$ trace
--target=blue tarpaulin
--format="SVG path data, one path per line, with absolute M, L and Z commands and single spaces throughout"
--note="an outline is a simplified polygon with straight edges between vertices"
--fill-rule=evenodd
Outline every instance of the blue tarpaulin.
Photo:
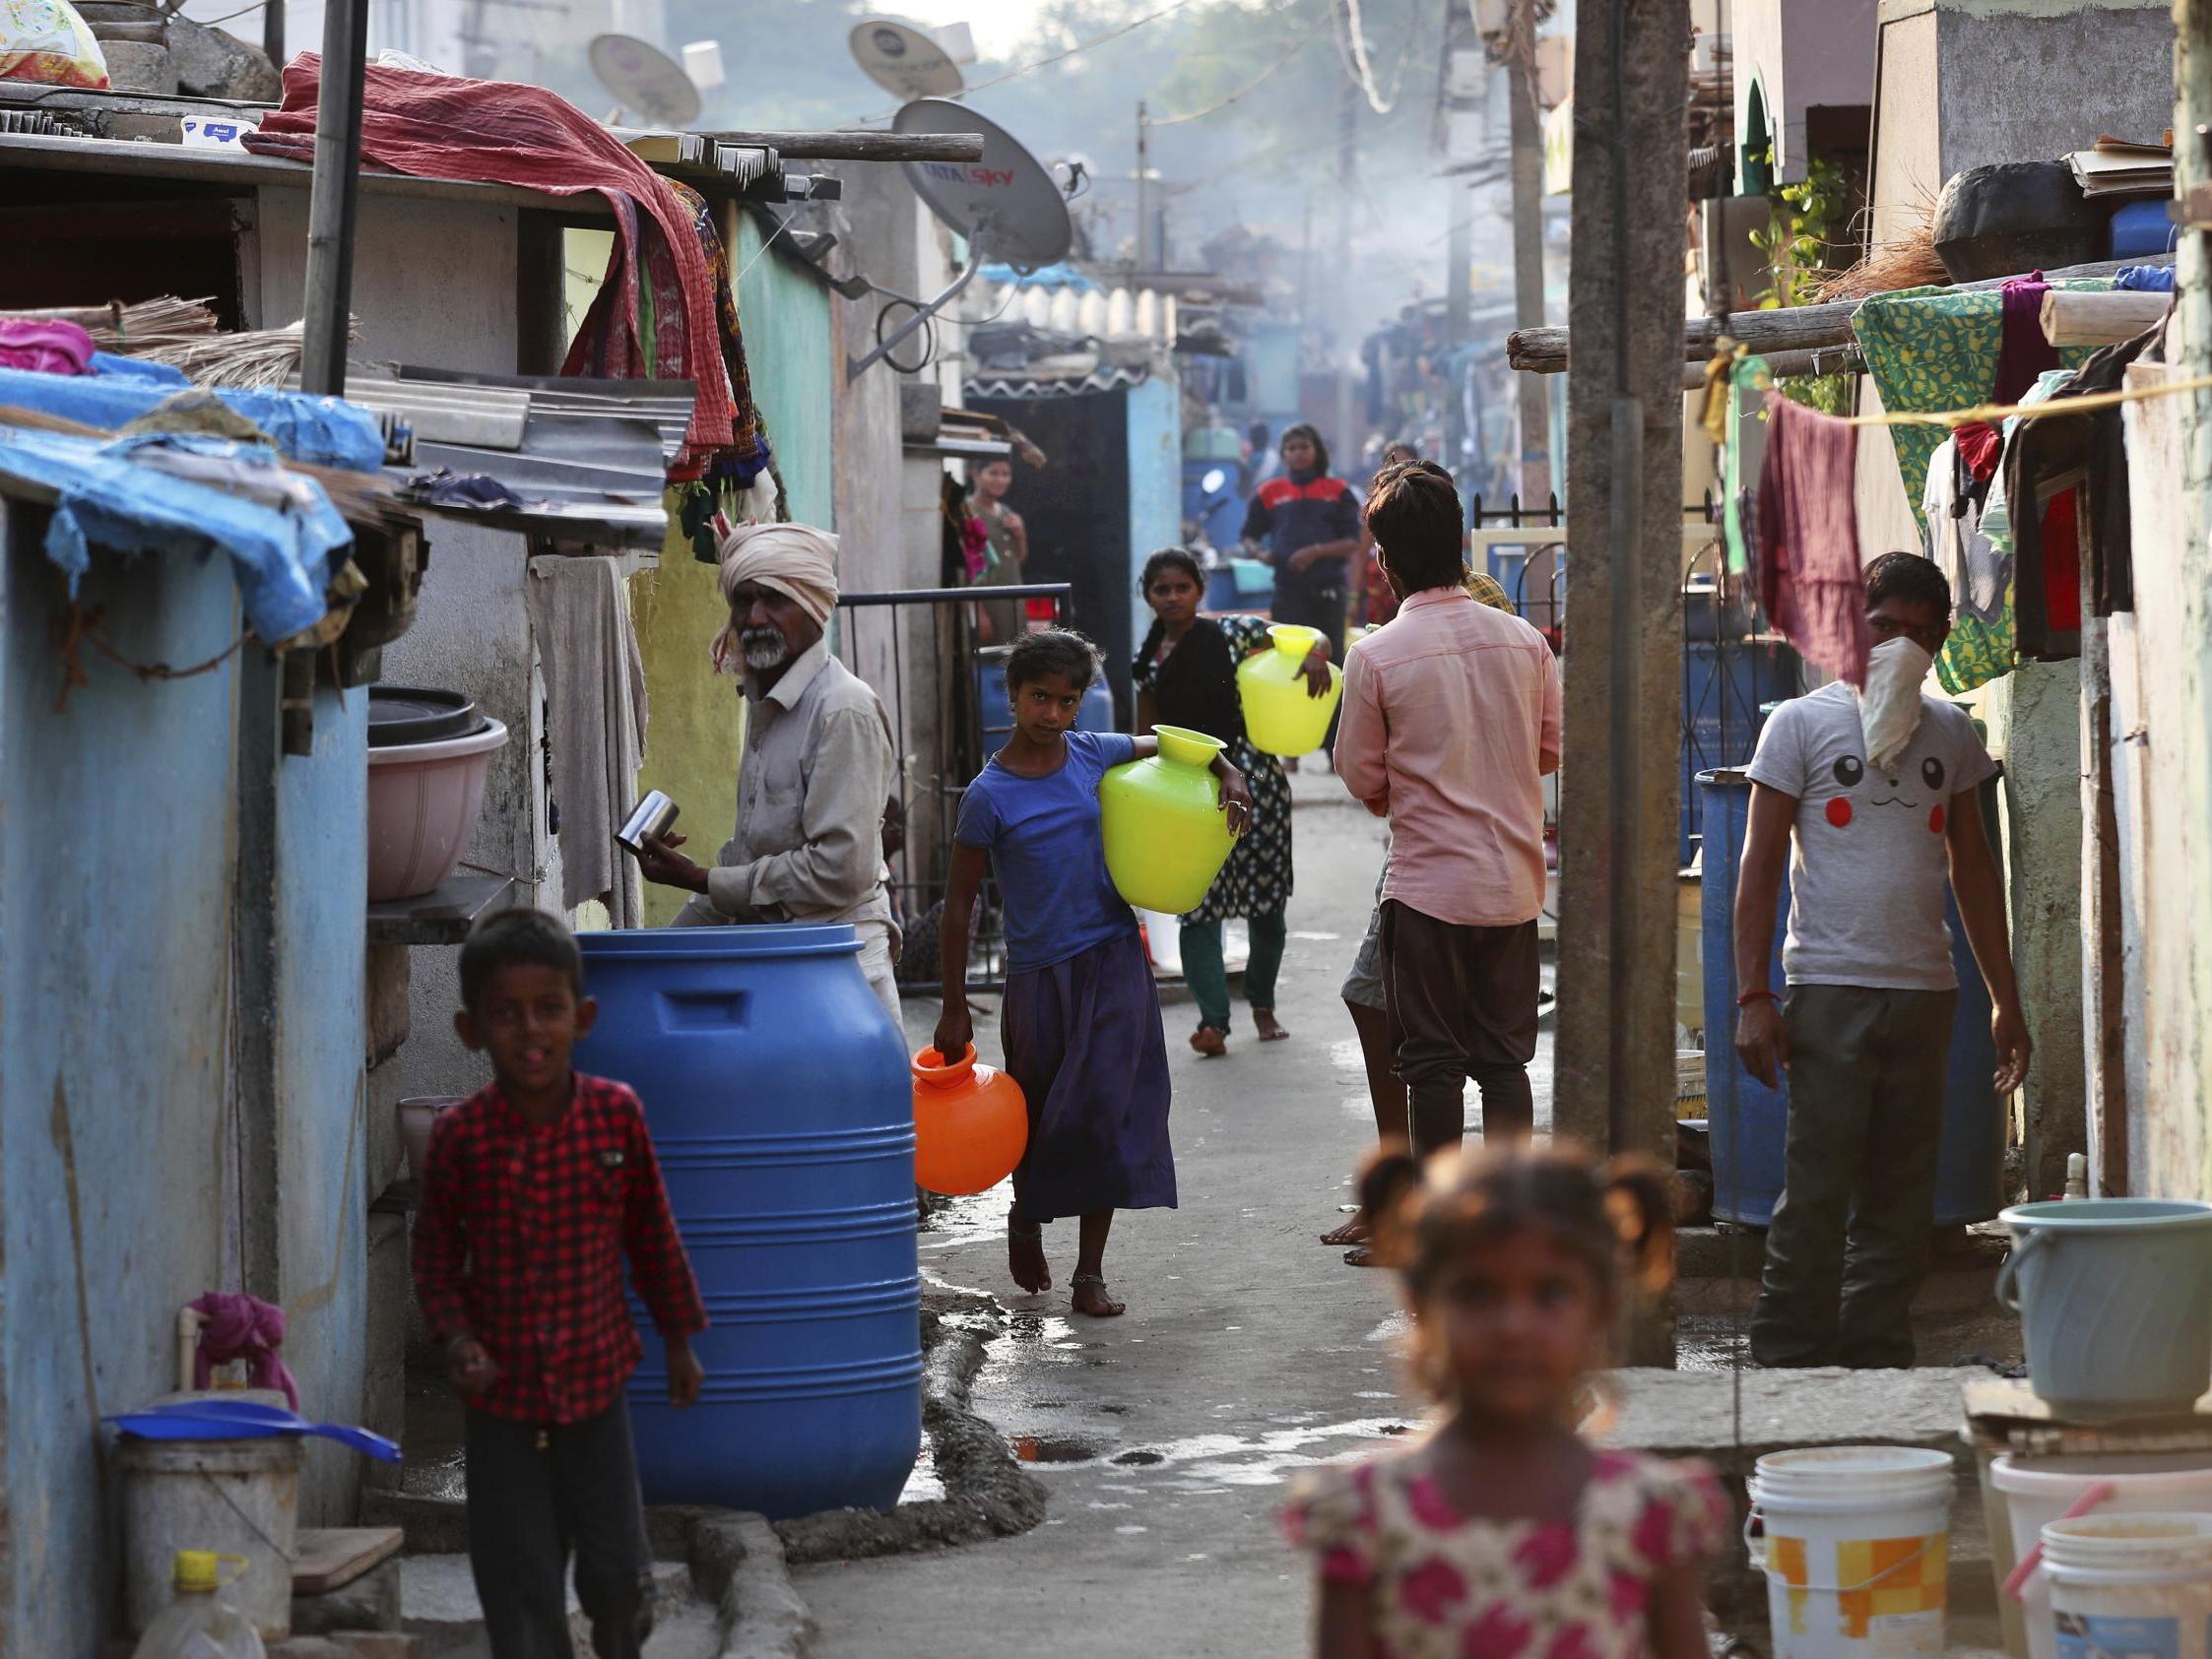
M 336 399 L 286 391 L 214 387 L 213 394 L 231 411 L 258 426 L 285 456 L 293 460 L 362 472 L 379 471 L 386 447 L 377 420 L 364 410 Z M 166 398 L 191 387 L 175 369 L 96 352 L 93 373 L 75 377 L 0 367 L 0 405 L 24 408 L 111 431 L 152 412 Z
M 0 477 L 42 485 L 60 496 L 43 543 L 48 558 L 67 575 L 71 596 L 89 563 L 90 543 L 128 553 L 225 554 L 233 566 L 247 621 L 257 638 L 272 645 L 313 626 L 326 613 L 326 591 L 352 545 L 352 532 L 318 484 L 286 471 L 270 447 L 186 434 L 146 435 L 105 441 L 0 426 Z M 18 377 L 54 381 L 65 377 L 25 375 Z

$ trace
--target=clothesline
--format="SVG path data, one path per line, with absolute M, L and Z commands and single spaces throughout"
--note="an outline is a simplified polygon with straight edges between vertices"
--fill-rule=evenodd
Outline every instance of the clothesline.
M 1835 417 L 1854 427 L 1926 425 L 1945 430 L 1975 421 L 1996 424 L 2008 419 L 2030 420 L 2052 416 L 2072 416 L 2147 399 L 2212 389 L 2212 373 L 2116 391 L 2061 398 L 2031 404 L 1984 404 L 1947 411 L 1921 412 L 1887 412 L 1877 415 Z M 1732 364 L 1738 385 L 1748 390 L 1771 390 L 1771 380 L 1764 372 L 1764 359 L 1724 352 L 1713 359 L 1717 370 Z
M 2044 417 L 2077 415 L 2133 402 L 2212 388 L 2212 374 L 2109 392 L 2053 399 L 2036 404 L 1986 404 L 1949 412 L 1905 412 L 1844 417 L 1853 426 L 1935 425 L 1944 428 L 1979 421 L 1994 424 L 2009 419 L 2032 420 Z

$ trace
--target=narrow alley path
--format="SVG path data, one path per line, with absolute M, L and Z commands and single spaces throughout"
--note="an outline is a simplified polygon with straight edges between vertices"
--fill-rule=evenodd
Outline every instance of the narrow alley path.
M 1107 1267 L 1130 1314 L 1107 1322 L 1071 1317 L 1065 1288 L 1074 1232 L 1066 1223 L 1047 1230 L 1058 1286 L 1044 1297 L 1023 1298 L 1006 1277 L 1003 1193 L 958 1204 L 922 1240 L 925 1274 L 991 1293 L 1018 1316 L 975 1384 L 975 1408 L 1010 1436 L 1031 1440 L 1052 1499 L 1048 1521 L 1021 1538 L 940 1553 L 803 1568 L 795 1581 L 819 1622 L 816 1659 L 1086 1659 L 1128 1655 L 1283 1656 L 1302 1650 L 1308 1614 L 1304 1566 L 1280 1541 L 1274 1516 L 1294 1470 L 1372 1444 L 1418 1422 L 1418 1404 L 1401 1389 L 1393 1338 L 1402 1325 L 1386 1276 L 1347 1267 L 1316 1235 L 1338 1222 L 1346 1176 L 1373 1133 L 1357 1049 L 1336 990 L 1367 919 L 1384 843 L 1381 825 L 1337 795 L 1333 779 L 1300 778 L 1292 936 L 1279 1001 L 1293 1040 L 1264 1047 L 1252 1041 L 1244 1007 L 1228 1058 L 1203 1061 L 1186 1045 L 1190 1009 L 1166 1009 L 1175 1086 L 1174 1121 L 1182 1209 L 1123 1216 Z M 908 1023 L 925 1042 L 937 1004 L 914 1002 Z M 1539 1124 L 1549 1121 L 1548 1063 L 1536 1068 Z M 979 1046 L 993 1054 L 997 1036 L 979 1020 Z

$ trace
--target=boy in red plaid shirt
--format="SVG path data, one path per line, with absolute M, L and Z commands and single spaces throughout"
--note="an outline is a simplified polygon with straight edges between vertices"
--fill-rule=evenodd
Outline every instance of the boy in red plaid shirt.
M 470 1555 L 494 1659 L 573 1659 L 562 1577 L 572 1550 L 576 1590 L 600 1659 L 636 1659 L 651 1628 L 650 1563 L 623 1386 L 643 1353 L 623 1297 L 622 1256 L 665 1341 L 671 1405 L 694 1404 L 704 1375 L 688 1340 L 707 1324 L 637 1098 L 625 1085 L 572 1071 L 571 1049 L 593 1026 L 597 1005 L 583 993 L 581 953 L 565 925 L 542 912 L 514 909 L 480 921 L 461 950 L 461 1040 L 489 1056 L 496 1080 L 440 1118 L 429 1145 L 412 1246 L 417 1302 L 446 1351 L 452 1381 L 468 1402 L 465 1448 Z

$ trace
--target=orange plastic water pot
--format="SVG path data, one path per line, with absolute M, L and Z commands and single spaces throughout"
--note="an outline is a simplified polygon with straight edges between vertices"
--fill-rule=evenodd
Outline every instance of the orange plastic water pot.
M 916 1180 L 925 1189 L 948 1196 L 981 1193 L 1010 1176 L 1025 1150 L 1028 1124 L 1025 1098 L 1018 1084 L 1002 1070 L 979 1062 L 972 1043 L 950 1063 L 934 1048 L 925 1048 L 913 1056 Z

